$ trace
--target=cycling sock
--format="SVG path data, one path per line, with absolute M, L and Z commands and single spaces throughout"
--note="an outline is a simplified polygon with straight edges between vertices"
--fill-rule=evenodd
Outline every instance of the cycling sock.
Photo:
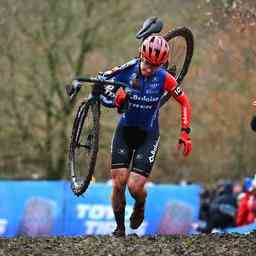
M 123 229 L 125 229 L 125 222 L 124 224 L 125 220 L 125 212 L 124 210 L 122 211 L 114 211 L 115 220 L 118 228 Z
M 141 201 L 137 201 L 136 199 L 134 206 L 136 208 L 144 208 L 145 204 L 145 200 Z

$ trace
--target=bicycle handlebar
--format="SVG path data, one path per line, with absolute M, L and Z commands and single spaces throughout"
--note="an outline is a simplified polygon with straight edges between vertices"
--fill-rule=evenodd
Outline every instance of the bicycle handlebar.
M 76 80 L 83 83 L 87 82 L 92 83 L 102 84 L 103 86 L 103 84 L 114 85 L 124 87 L 124 88 L 128 86 L 127 84 L 122 82 L 111 80 L 105 80 L 104 78 L 98 77 L 87 76 L 89 77 L 84 76 L 86 77 L 78 77 L 74 80 Z
M 109 80 L 105 80 L 104 78 L 100 77 L 85 76 L 83 77 L 78 77 L 74 79 L 81 83 L 91 83 L 103 85 L 112 85 L 122 87 L 125 89 L 126 88 L 128 88 L 128 85 L 125 83 L 119 81 Z M 75 97 L 79 91 L 81 87 L 74 88 L 72 85 L 67 85 L 65 86 L 66 92 L 70 98 L 70 101 L 72 101 Z

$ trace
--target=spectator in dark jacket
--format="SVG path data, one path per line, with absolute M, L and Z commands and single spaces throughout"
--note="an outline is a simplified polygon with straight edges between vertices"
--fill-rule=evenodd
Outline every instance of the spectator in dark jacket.
M 236 206 L 236 196 L 233 192 L 233 184 L 229 182 L 224 183 L 221 188 L 220 186 L 215 196 L 210 205 L 209 213 L 209 217 L 206 229 L 205 228 L 204 232 L 209 233 L 215 228 L 219 229 L 223 229 L 229 227 L 235 226 Z

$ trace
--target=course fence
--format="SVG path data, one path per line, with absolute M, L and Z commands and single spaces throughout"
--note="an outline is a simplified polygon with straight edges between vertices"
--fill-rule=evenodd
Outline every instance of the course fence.
M 88 190 L 83 197 L 76 197 L 71 191 L 69 183 L 65 181 L 1 181 L 0 186 L 0 236 L 11 237 L 22 235 L 35 236 L 60 236 L 101 235 L 110 234 L 115 226 L 114 218 L 110 202 L 111 190 L 111 185 L 100 183 L 91 184 Z M 189 234 L 193 233 L 193 223 L 198 221 L 200 198 L 200 186 L 196 185 L 179 186 L 177 185 L 153 185 L 148 187 L 148 195 L 144 222 L 139 229 L 135 231 L 129 230 L 129 218 L 133 208 L 134 201 L 126 190 L 127 200 L 125 218 L 128 233 L 136 233 L 140 235 L 167 234 Z

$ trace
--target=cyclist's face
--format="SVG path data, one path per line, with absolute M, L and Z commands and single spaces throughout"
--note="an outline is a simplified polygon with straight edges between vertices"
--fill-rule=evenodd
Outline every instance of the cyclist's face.
M 157 65 L 154 65 L 150 63 L 146 60 L 145 59 L 141 59 L 140 70 L 141 68 L 141 74 L 144 76 L 149 76 L 153 75 L 153 73 L 161 66 Z

